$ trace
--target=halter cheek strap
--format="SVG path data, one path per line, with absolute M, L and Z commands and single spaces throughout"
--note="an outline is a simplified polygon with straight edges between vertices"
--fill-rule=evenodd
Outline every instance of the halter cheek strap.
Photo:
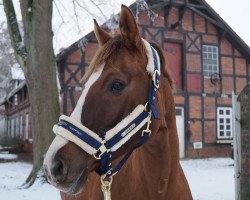
M 101 136 L 100 136 L 72 118 L 67 116 L 63 115 L 59 118 L 59 123 L 53 126 L 53 131 L 54 133 L 61 136 L 77 145 L 90 155 L 94 156 L 98 160 L 100 160 L 100 167 L 97 172 L 101 175 L 105 177 L 111 177 L 118 172 L 125 163 L 131 154 L 134 149 L 140 146 L 145 143 L 148 139 L 151 133 L 150 127 L 151 119 L 151 113 L 155 119 L 159 120 L 160 118 L 156 108 L 156 92 L 159 87 L 160 75 L 160 60 L 157 52 L 147 41 L 143 40 L 144 44 L 146 48 L 146 52 L 148 59 L 147 71 L 152 78 L 152 82 L 149 94 L 148 100 L 145 105 L 139 105 L 125 118 L 120 122 L 113 128 L 106 132 L 103 132 Z M 115 152 L 143 127 L 146 123 L 146 129 L 142 130 L 141 138 L 131 151 L 127 153 L 121 161 L 114 167 L 112 167 L 112 152 Z

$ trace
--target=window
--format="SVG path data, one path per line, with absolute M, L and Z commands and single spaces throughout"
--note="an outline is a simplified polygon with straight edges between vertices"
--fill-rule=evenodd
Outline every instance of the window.
M 232 108 L 228 107 L 218 107 L 217 110 L 217 135 L 218 139 L 231 139 L 233 138 L 232 127 Z
M 26 113 L 25 118 L 25 139 L 29 139 L 28 131 L 29 125 L 29 117 L 28 113 Z
M 18 97 L 16 93 L 14 96 L 14 105 L 18 105 Z
M 182 109 L 180 108 L 176 108 L 176 116 L 182 116 Z
M 20 133 L 20 138 L 24 137 L 23 136 L 22 122 L 22 115 L 20 115 L 20 129 L 19 127 Z
M 16 132 L 15 130 L 16 136 L 19 136 L 19 120 L 18 116 L 16 116 L 15 125 Z
M 11 137 L 11 121 L 12 120 L 8 119 L 8 136 Z
M 203 55 L 203 69 L 204 77 L 206 78 L 210 78 L 210 75 L 219 72 L 218 57 L 218 48 L 217 46 L 203 45 L 202 49 Z
M 14 130 L 15 124 L 15 119 L 13 119 L 15 118 L 11 119 L 11 137 L 14 138 L 15 136 L 15 128 Z

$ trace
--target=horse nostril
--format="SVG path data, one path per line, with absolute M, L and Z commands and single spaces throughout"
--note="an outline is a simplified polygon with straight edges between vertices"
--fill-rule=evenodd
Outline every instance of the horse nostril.
M 54 179 L 58 182 L 59 182 L 63 181 L 66 177 L 67 170 L 65 165 L 64 164 L 61 160 L 57 160 L 52 163 L 51 173 Z

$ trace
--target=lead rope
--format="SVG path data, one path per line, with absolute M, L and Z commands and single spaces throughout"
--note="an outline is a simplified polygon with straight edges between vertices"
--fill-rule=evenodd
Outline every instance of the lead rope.
M 110 192 L 112 181 L 113 180 L 112 176 L 105 180 L 105 175 L 102 175 L 101 178 L 101 189 L 103 193 L 104 199 L 105 200 L 111 200 L 111 192 Z

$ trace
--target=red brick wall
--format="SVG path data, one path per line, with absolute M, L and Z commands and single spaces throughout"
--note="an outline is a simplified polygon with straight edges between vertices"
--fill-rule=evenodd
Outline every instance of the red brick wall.
M 192 16 L 192 11 L 188 9 L 185 13 L 182 21 L 182 28 L 187 31 L 193 31 L 193 27 Z
M 203 149 L 198 149 L 188 148 L 187 151 L 187 157 L 192 158 L 198 158 L 215 157 L 228 157 L 230 156 L 232 151 L 231 147 L 227 147 L 229 146 L 227 145 L 220 144 L 220 145 L 207 146 L 202 148 Z
M 199 32 L 204 33 L 206 29 L 205 26 L 205 19 L 204 18 L 199 16 L 200 15 L 195 14 L 195 31 Z
M 192 121 L 190 124 L 190 140 L 191 144 L 193 142 L 198 142 L 202 140 L 202 126 L 201 122 L 197 121 Z

